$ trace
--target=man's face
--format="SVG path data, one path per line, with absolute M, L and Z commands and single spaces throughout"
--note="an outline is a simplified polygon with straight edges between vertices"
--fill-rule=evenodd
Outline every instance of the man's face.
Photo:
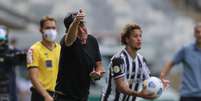
M 45 21 L 41 30 L 43 39 L 44 40 L 48 42 L 55 42 L 57 34 L 56 28 L 56 24 L 55 21 L 48 20 L 46 21 Z
M 79 28 L 78 31 L 78 37 L 84 45 L 85 43 L 86 45 L 86 41 L 88 36 L 87 29 L 84 23 L 85 22 L 80 22 Z
M 197 42 L 200 43 L 201 43 L 201 26 L 200 26 L 196 28 L 195 27 L 195 31 L 194 36 Z
M 131 47 L 132 49 L 139 50 L 141 48 L 142 38 L 142 34 L 141 36 L 142 32 L 142 31 L 138 29 L 133 29 L 135 30 L 131 31 L 131 35 L 128 37 L 126 41 L 127 41 L 127 45 Z

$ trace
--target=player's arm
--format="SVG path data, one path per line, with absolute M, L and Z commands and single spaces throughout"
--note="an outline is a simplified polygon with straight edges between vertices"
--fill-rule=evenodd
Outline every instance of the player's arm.
M 127 81 L 126 82 L 124 77 L 125 75 L 126 74 L 124 69 L 125 67 L 123 66 L 124 62 L 123 58 L 119 57 L 116 57 L 112 59 L 112 62 L 110 70 L 112 76 L 115 82 L 116 87 L 118 91 L 123 93 L 127 95 L 133 96 L 137 96 L 137 92 L 136 92 L 129 88 L 129 85 Z
M 49 94 L 40 83 L 38 79 L 39 71 L 37 67 L 29 67 L 28 72 L 28 74 L 32 83 L 34 88 L 45 98 L 45 101 L 53 101 L 53 99 Z
M 111 73 L 115 82 L 117 90 L 127 95 L 133 96 L 144 97 L 142 98 L 152 99 L 156 97 L 152 95 L 154 94 L 146 94 L 145 90 L 142 90 L 144 91 L 139 93 L 129 88 L 129 84 L 128 83 L 125 79 L 124 77 L 126 74 L 124 68 L 126 67 L 123 67 L 124 61 L 122 58 L 113 58 L 112 62 Z
M 137 96 L 138 93 L 130 89 L 128 83 L 126 83 L 123 77 L 119 77 L 121 78 L 116 78 L 115 81 L 116 86 L 118 90 L 119 91 L 127 95 L 132 96 Z
M 84 15 L 81 9 L 78 14 L 77 14 L 75 18 L 69 27 L 68 31 L 65 36 L 65 45 L 67 46 L 71 46 L 75 41 L 77 37 L 78 30 L 80 21 L 84 19 Z
M 135 91 L 134 92 L 131 88 L 130 90 L 128 83 L 127 84 L 123 77 L 119 77 L 121 78 L 116 78 L 115 81 L 116 86 L 118 90 L 119 91 L 127 95 L 132 96 L 141 97 L 147 99 L 153 99 L 157 97 L 153 94 L 147 94 L 145 90 L 145 88 L 140 92 L 139 93 Z
M 123 93 L 127 95 L 133 96 L 137 96 L 137 92 L 134 91 L 129 88 L 129 85 L 127 81 L 126 82 L 124 77 L 125 75 L 126 74 L 124 69 L 125 67 L 123 66 L 124 62 L 123 58 L 119 57 L 116 58 L 116 57 L 112 59 L 112 62 L 110 70 L 112 76 L 115 82 L 116 87 L 118 91 Z

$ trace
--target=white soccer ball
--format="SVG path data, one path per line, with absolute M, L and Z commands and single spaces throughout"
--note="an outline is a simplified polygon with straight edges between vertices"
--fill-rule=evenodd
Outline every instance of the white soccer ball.
M 148 79 L 144 81 L 144 86 L 146 86 L 146 91 L 149 93 L 154 93 L 156 96 L 157 97 L 161 96 L 164 89 L 163 83 L 162 82 L 159 78 L 155 77 L 152 77 L 148 78 Z

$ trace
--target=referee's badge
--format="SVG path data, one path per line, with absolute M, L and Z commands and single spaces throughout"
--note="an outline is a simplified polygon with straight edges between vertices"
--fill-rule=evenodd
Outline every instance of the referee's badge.
M 32 64 L 33 60 L 33 49 L 30 48 L 27 53 L 27 62 L 28 64 Z
M 53 60 L 46 60 L 45 63 L 47 68 L 51 68 L 53 66 L 52 61 Z
M 114 66 L 113 69 L 114 74 L 115 73 L 119 73 L 120 71 L 120 67 L 118 66 Z

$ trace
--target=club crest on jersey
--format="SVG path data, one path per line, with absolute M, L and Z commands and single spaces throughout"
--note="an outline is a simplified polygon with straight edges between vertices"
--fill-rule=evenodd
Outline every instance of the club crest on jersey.
M 114 66 L 113 69 L 114 74 L 115 73 L 119 73 L 121 69 L 120 68 L 119 66 Z
M 29 49 L 27 53 L 27 62 L 28 64 L 32 64 L 33 60 L 33 49 Z

